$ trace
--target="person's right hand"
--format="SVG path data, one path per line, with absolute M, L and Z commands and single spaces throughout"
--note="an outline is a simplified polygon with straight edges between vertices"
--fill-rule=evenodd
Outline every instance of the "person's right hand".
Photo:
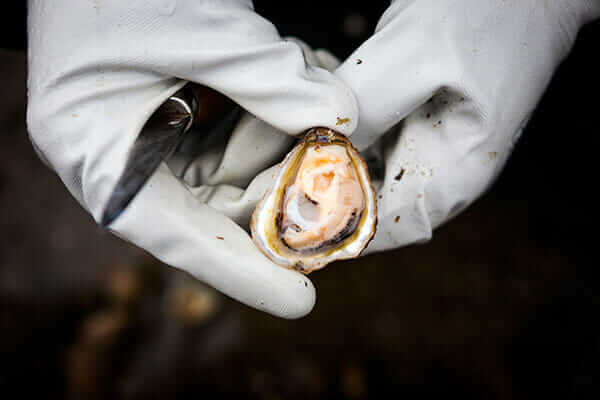
M 95 1 L 67 0 L 59 1 L 29 0 L 29 94 L 28 125 L 32 141 L 41 157 L 55 170 L 74 197 L 98 221 L 124 167 L 129 151 L 145 122 L 157 107 L 189 81 L 207 86 L 223 94 L 273 127 L 293 135 L 315 126 L 330 127 L 350 136 L 357 123 L 357 105 L 352 93 L 340 80 L 326 70 L 308 65 L 298 43 L 281 39 L 272 24 L 254 13 L 251 1 L 235 0 L 210 1 L 204 0 Z M 261 254 L 245 231 L 230 218 L 203 202 L 202 193 L 193 193 L 163 165 L 110 227 L 116 234 L 148 251 L 163 262 L 186 271 L 226 294 L 252 307 L 286 318 L 296 318 L 310 312 L 315 300 L 314 288 L 306 277 L 273 264 Z M 256 168 L 254 160 L 261 146 L 236 153 L 237 169 Z M 230 183 L 226 174 L 213 174 L 221 177 L 210 184 Z M 262 185 L 253 185 L 257 194 Z

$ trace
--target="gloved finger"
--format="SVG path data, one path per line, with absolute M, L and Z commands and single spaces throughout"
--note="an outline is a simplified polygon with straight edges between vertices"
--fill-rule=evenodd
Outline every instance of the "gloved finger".
M 248 113 L 244 113 L 228 139 L 224 138 L 223 149 L 219 151 L 214 148 L 210 148 L 195 158 L 188 166 L 183 176 L 184 181 L 190 186 L 194 187 L 202 185 L 209 185 L 213 186 L 222 184 L 235 186 L 243 189 L 258 173 L 280 161 L 293 144 L 295 139 L 252 115 Z
M 315 302 L 315 290 L 309 279 L 298 273 L 273 264 L 258 250 L 244 230 L 212 208 L 199 202 L 170 171 L 167 166 L 163 164 L 120 217 L 109 227 L 118 235 L 142 248 L 149 249 L 153 255 L 163 262 L 186 271 L 227 295 L 254 308 L 284 318 L 298 318 L 310 312 Z
M 334 55 L 326 49 L 314 49 L 310 47 L 307 43 L 298 38 L 294 37 L 286 37 L 285 40 L 291 41 L 299 45 L 303 52 L 307 63 L 309 63 L 309 65 L 323 68 L 331 72 L 335 70 L 340 64 L 340 60 Z
M 330 52 L 324 49 L 316 49 L 315 52 L 315 57 L 318 59 L 321 66 L 329 71 L 334 71 L 342 62 L 334 55 Z
M 245 230 L 249 231 L 250 220 L 256 206 L 274 182 L 279 166 L 276 165 L 262 172 L 253 179 L 245 190 L 236 186 L 221 184 L 213 186 L 209 185 L 202 185 L 189 188 L 190 192 L 200 201 L 206 204 L 232 220 Z
M 245 188 L 248 184 L 258 173 L 282 160 L 293 144 L 295 139 L 251 114 L 245 112 L 235 127 L 228 140 L 224 138 L 220 148 L 212 146 L 200 154 L 188 166 L 183 177 L 187 184 L 191 186 L 225 184 Z M 314 67 L 333 68 L 340 63 L 335 57 L 325 50 L 314 51 L 305 43 L 295 38 L 286 38 L 300 46 L 307 62 Z
M 205 203 L 229 218 L 248 231 L 250 219 L 254 209 L 272 183 L 278 167 L 273 165 L 281 161 L 294 143 L 294 139 L 249 113 L 245 113 L 236 126 L 223 151 L 217 151 L 213 149 L 201 155 L 189 165 L 183 177 L 190 190 L 198 200 Z M 327 50 L 319 49 L 314 51 L 304 42 L 296 38 L 287 38 L 300 46 L 308 63 L 313 66 L 318 66 L 331 70 L 335 69 L 341 62 Z

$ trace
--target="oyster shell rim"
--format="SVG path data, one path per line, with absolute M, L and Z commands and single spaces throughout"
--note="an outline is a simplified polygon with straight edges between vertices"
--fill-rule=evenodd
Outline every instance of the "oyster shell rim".
M 279 164 L 276 174 L 276 179 L 257 204 L 253 212 L 250 223 L 250 227 L 252 239 L 258 249 L 272 262 L 283 267 L 307 274 L 323 268 L 333 261 L 357 258 L 366 248 L 375 236 L 378 219 L 377 195 L 372 183 L 366 163 L 358 151 L 347 137 L 329 128 L 323 127 L 315 127 L 306 131 L 302 140 L 298 142 Z M 330 145 L 340 141 L 346 147 L 353 162 L 360 163 L 360 169 L 355 165 L 366 200 L 365 209 L 367 211 L 353 234 L 344 240 L 344 244 L 339 247 L 328 249 L 324 257 L 312 257 L 315 262 L 307 264 L 303 262 L 302 258 L 312 258 L 309 256 L 305 257 L 299 256 L 300 260 L 292 261 L 279 254 L 277 260 L 272 255 L 273 251 L 267 240 L 262 240 L 258 237 L 257 228 L 259 215 L 264 208 L 266 200 L 272 196 L 275 189 L 281 181 L 285 178 L 286 174 L 282 174 L 282 168 L 288 165 L 288 171 L 294 169 L 289 164 L 293 156 L 300 160 L 302 153 L 298 153 L 305 148 L 305 146 L 313 141 L 325 145 Z M 348 242 L 354 243 L 360 239 L 361 243 L 357 249 L 344 255 L 343 250 L 348 247 Z M 369 229 L 369 233 L 361 239 L 360 234 L 365 229 Z M 369 222 L 369 216 L 371 216 L 372 223 L 368 226 L 363 225 Z M 273 209 L 269 214 L 273 215 Z

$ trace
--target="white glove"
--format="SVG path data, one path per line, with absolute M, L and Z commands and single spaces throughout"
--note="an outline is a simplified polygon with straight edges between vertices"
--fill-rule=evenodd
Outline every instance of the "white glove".
M 434 229 L 463 210 L 489 187 L 502 168 L 557 66 L 569 52 L 579 29 L 584 23 L 600 15 L 600 0 L 396 0 L 384 14 L 373 36 L 354 52 L 335 73 L 353 89 L 359 103 L 360 121 L 352 140 L 359 149 L 365 149 L 390 130 L 388 134 L 369 148 L 369 155 L 382 153 L 386 170 L 379 182 L 379 214 L 378 231 L 367 252 L 380 251 L 430 239 Z
M 274 127 L 293 135 L 314 126 L 328 126 L 350 135 L 357 121 L 357 105 L 352 93 L 340 80 L 326 70 L 307 65 L 299 44 L 282 40 L 271 24 L 253 12 L 251 1 L 236 0 L 206 1 L 197 0 L 99 1 L 65 0 L 61 1 L 29 0 L 29 98 L 28 121 L 31 138 L 38 152 L 56 171 L 75 198 L 99 221 L 107 201 L 125 165 L 129 149 L 146 121 L 156 108 L 188 81 L 206 85 L 224 94 L 250 112 Z M 273 264 L 259 252 L 246 232 L 229 218 L 201 201 L 163 164 L 110 228 L 121 237 L 145 249 L 164 262 L 188 272 L 226 294 L 252 307 L 286 318 L 296 318 L 310 312 L 315 300 L 314 288 L 306 277 Z M 267 166 L 256 166 L 254 149 L 246 148 L 234 156 L 238 162 L 238 171 L 249 165 L 249 169 L 262 170 Z M 229 174 L 213 174 L 211 184 L 250 179 L 235 171 Z M 265 191 L 260 182 L 270 180 L 268 176 L 255 184 L 244 199 L 250 204 Z M 337 125 L 339 119 L 349 118 L 349 123 Z M 230 213 L 240 215 L 239 204 Z M 275 147 L 285 144 L 287 139 L 281 139 Z M 263 154 L 261 160 L 274 158 Z

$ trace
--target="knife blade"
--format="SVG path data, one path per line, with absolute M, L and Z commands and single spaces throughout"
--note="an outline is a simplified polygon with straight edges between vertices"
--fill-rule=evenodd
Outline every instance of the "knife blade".
M 199 131 L 205 130 L 213 123 L 221 118 L 236 105 L 230 100 L 221 94 L 209 88 L 193 84 L 188 84 L 170 97 L 156 110 L 148 120 L 131 148 L 125 168 L 114 189 L 105 207 L 101 221 L 101 225 L 105 227 L 109 225 L 124 211 L 162 162 L 172 154 L 192 127 L 200 128 Z

